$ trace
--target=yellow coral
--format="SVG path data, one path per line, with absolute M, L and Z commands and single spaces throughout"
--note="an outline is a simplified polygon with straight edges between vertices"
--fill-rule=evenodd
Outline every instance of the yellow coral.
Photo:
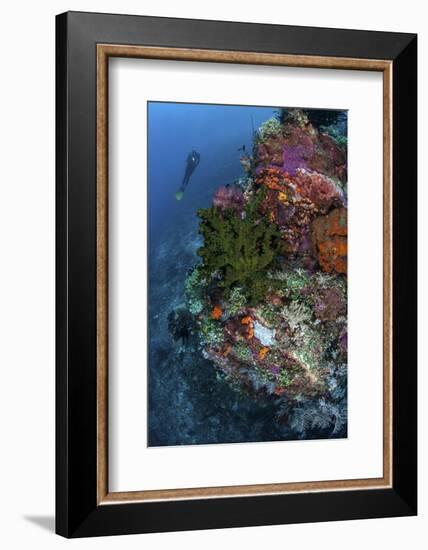
M 284 203 L 288 202 L 288 197 L 286 193 L 282 191 L 281 190 L 278 194 L 278 199 L 282 202 Z

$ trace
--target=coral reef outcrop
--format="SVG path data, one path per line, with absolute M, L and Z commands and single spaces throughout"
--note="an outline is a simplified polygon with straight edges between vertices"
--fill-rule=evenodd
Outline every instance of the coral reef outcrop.
M 270 400 L 278 407 L 277 421 L 286 425 L 295 437 L 341 437 L 346 433 L 347 389 L 347 240 L 346 133 L 338 127 L 340 113 L 295 109 L 281 109 L 277 116 L 266 121 L 254 135 L 253 158 L 245 159 L 245 177 L 236 185 L 219 188 L 213 196 L 213 206 L 198 211 L 203 246 L 197 251 L 201 261 L 188 275 L 186 283 L 187 308 L 197 325 L 202 353 L 213 362 L 219 375 L 239 392 L 244 392 L 261 401 Z M 186 318 L 171 320 L 174 335 L 185 338 L 182 326 L 189 324 Z

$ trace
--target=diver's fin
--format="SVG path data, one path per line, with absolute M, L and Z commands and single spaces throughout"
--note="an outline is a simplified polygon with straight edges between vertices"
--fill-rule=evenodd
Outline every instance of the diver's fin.
M 183 198 L 184 192 L 180 190 L 176 192 L 175 195 L 176 200 L 179 201 Z

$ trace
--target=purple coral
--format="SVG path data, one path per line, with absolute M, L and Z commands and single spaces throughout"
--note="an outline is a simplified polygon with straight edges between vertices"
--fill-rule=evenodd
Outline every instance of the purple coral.
M 319 294 L 315 303 L 314 312 L 317 319 L 324 321 L 334 321 L 340 316 L 345 314 L 346 310 L 346 301 L 341 291 L 335 287 L 320 290 Z
M 221 186 L 215 193 L 213 199 L 213 205 L 223 210 L 230 209 L 234 210 L 238 212 L 242 211 L 244 206 L 244 196 L 242 191 L 239 187 L 235 186 L 225 187 L 227 186 Z
M 296 170 L 299 168 L 307 168 L 307 163 L 306 159 L 313 153 L 302 145 L 299 144 L 294 146 L 289 145 L 285 145 L 283 149 L 283 164 L 282 168 L 284 172 L 292 176 L 296 175 Z
M 279 203 L 277 205 L 277 222 L 279 227 L 284 227 L 288 225 L 291 221 L 296 212 L 296 208 L 294 206 L 288 205 L 287 206 Z
M 272 364 L 273 365 L 269 365 L 269 369 L 272 374 L 277 375 L 279 374 L 281 369 L 280 368 L 279 366 Z
M 304 227 L 301 231 L 301 235 L 299 249 L 299 253 L 302 254 L 311 254 L 313 251 L 313 246 L 309 231 L 307 227 Z

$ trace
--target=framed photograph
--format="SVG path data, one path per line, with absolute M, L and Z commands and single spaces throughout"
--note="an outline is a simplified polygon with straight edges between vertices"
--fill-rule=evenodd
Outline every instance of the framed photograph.
M 408 34 L 70 12 L 57 16 L 57 304 L 56 517 L 58 535 L 74 537 L 415 515 L 417 510 L 416 263 L 416 35 Z

